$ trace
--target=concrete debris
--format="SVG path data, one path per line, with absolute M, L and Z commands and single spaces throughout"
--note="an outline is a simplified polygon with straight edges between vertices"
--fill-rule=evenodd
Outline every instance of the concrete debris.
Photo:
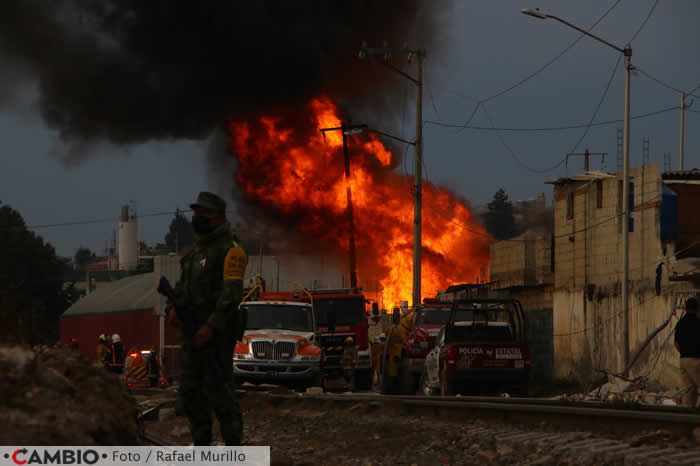
M 674 406 L 682 404 L 683 391 L 678 389 L 669 390 L 657 381 L 651 381 L 644 377 L 638 377 L 632 380 L 620 378 L 608 373 L 608 382 L 588 393 L 579 393 L 567 394 L 557 398 L 562 400 L 578 402 L 582 401 L 655 405 Z
M 127 392 L 118 376 L 108 372 L 103 368 L 95 367 L 75 350 L 59 344 L 53 347 L 0 346 L 0 410 L 3 414 L 3 427 L 0 431 L 0 444 L 5 445 L 135 445 L 139 444 L 139 431 L 136 402 Z

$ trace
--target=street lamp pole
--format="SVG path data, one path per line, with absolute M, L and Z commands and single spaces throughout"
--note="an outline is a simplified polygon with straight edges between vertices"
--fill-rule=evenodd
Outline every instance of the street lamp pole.
M 700 86 L 699 85 L 689 92 L 681 92 L 681 100 L 680 113 L 681 111 L 680 120 L 680 144 L 679 151 L 680 165 L 680 170 L 684 170 L 684 115 L 686 107 L 685 100 L 687 96 L 694 93 Z
M 521 13 L 540 19 L 554 19 L 624 54 L 625 78 L 624 127 L 623 144 L 623 185 L 622 216 L 623 222 L 622 237 L 623 259 L 622 302 L 623 326 L 622 359 L 623 375 L 627 375 L 629 369 L 628 365 L 629 361 L 629 232 L 630 220 L 629 157 L 630 111 L 631 88 L 630 74 L 633 67 L 631 63 L 632 50 L 629 44 L 621 48 L 603 39 L 556 16 L 544 13 L 537 9 L 522 9 Z
M 364 44 L 359 54 L 360 58 L 370 55 L 383 55 L 384 63 L 393 70 L 413 82 L 416 86 L 416 126 L 415 153 L 414 206 L 413 267 L 412 299 L 413 307 L 421 304 L 421 257 L 422 235 L 422 150 L 423 146 L 422 133 L 422 105 L 423 83 L 423 60 L 426 53 L 424 49 L 392 48 L 388 47 L 369 48 Z M 388 61 L 392 54 L 398 54 L 407 55 L 410 64 L 415 57 L 417 68 L 417 74 L 415 78 L 394 66 Z

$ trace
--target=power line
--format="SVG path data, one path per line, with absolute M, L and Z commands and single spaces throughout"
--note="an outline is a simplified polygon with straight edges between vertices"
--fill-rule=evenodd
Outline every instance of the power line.
M 51 224 L 46 224 L 32 225 L 25 227 L 28 229 L 36 229 L 60 227 L 92 224 L 105 223 L 113 223 L 119 220 L 117 216 L 109 219 L 100 219 L 81 221 L 75 221 Z M 159 217 L 157 216 L 175 215 L 176 212 L 183 213 L 191 212 L 191 210 L 180 210 L 148 214 L 144 214 L 133 217 L 134 218 Z
M 657 6 L 659 2 L 659 0 L 655 0 L 655 1 L 643 22 L 637 30 L 633 36 L 628 42 L 629 43 L 633 42 L 635 39 L 645 26 L 652 15 Z
M 73 221 L 49 224 L 40 224 L 24 226 L 14 226 L 10 227 L 6 226 L 0 226 L 0 230 L 20 229 L 24 228 L 28 230 L 33 229 L 40 229 L 61 227 L 87 225 L 105 223 L 115 223 L 119 221 L 119 217 L 113 217 L 111 218 L 106 218 L 77 221 Z M 129 218 L 137 218 L 135 219 L 164 216 L 171 216 L 177 213 L 182 214 L 192 212 L 192 209 L 178 209 L 174 211 L 162 212 L 147 214 L 137 215 Z M 226 214 L 234 213 L 234 210 L 227 210 Z
M 482 100 L 478 101 L 474 109 L 464 125 L 462 126 L 468 126 L 481 105 L 499 97 L 524 84 L 539 74 L 558 60 L 586 36 L 582 33 L 577 39 L 572 42 L 560 52 L 538 69 L 526 76 L 514 84 Z M 593 30 L 597 25 L 614 10 L 621 1 L 622 0 L 616 0 L 614 4 L 592 25 L 588 29 L 589 32 Z
M 618 68 L 623 55 L 621 53 L 616 62 L 607 84 L 605 89 L 592 116 L 587 125 L 584 132 L 572 149 L 568 152 L 575 152 L 580 144 L 587 135 L 596 116 L 601 107 L 604 100 L 611 86 L 613 80 Z
M 462 128 L 481 131 L 523 132 L 545 132 L 562 131 L 585 128 L 589 126 L 594 127 L 612 125 L 622 123 L 624 119 L 617 119 L 615 120 L 608 120 L 589 124 L 583 123 L 573 125 L 542 127 L 534 127 L 530 128 L 524 127 L 502 127 L 465 125 L 457 123 L 449 123 L 441 121 L 427 120 L 423 122 L 426 124 L 450 128 Z M 638 119 L 642 119 L 673 111 L 677 111 L 680 106 L 674 106 L 642 114 L 636 115 L 631 117 L 632 120 Z M 691 112 L 700 113 L 700 110 L 695 110 L 685 109 Z
M 506 141 L 504 137 L 499 133 L 501 132 L 496 132 L 498 138 L 501 144 L 507 151 L 516 162 L 519 165 L 527 171 L 537 174 L 543 174 L 553 170 L 559 167 L 565 163 L 566 158 L 562 159 L 559 163 L 549 168 L 545 169 L 538 169 L 532 168 L 522 162 L 515 152 Z M 487 117 L 492 126 L 495 127 L 495 124 L 491 116 L 484 105 L 480 106 Z
M 650 79 L 660 85 L 664 87 L 677 93 L 682 93 L 686 92 L 677 87 L 667 83 L 660 79 L 654 76 L 635 65 L 635 71 L 637 71 L 646 77 Z M 693 94 L 686 94 L 687 96 L 691 96 L 696 98 L 700 98 L 700 96 Z

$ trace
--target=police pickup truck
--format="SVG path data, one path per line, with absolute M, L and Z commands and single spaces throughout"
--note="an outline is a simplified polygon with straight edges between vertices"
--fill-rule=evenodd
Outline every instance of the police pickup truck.
M 517 300 L 490 299 L 466 299 L 457 301 L 453 305 L 448 322 L 438 335 L 436 346 L 428 353 L 420 383 L 421 392 L 427 395 L 440 394 L 446 397 L 457 393 L 474 394 L 492 394 L 502 392 L 521 394 L 527 394 L 531 358 L 525 335 L 524 320 L 521 306 Z

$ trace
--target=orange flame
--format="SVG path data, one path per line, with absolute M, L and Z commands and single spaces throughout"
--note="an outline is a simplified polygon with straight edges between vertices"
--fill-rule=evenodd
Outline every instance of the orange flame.
M 348 250 L 346 182 L 344 172 L 341 131 L 328 131 L 324 136 L 316 129 L 341 126 L 338 109 L 328 97 L 312 99 L 308 106 L 311 118 L 312 135 L 306 136 L 297 123 L 285 123 L 281 117 L 261 117 L 256 123 L 232 122 L 230 128 L 232 135 L 232 151 L 240 163 L 236 178 L 248 200 L 271 208 L 279 214 L 298 219 L 300 232 L 323 244 L 339 245 Z M 359 282 L 379 281 L 384 305 L 391 306 L 410 298 L 412 289 L 413 209 L 412 178 L 393 171 L 398 161 L 373 133 L 347 137 L 351 161 L 350 185 L 352 190 Z M 422 296 L 433 296 L 436 291 L 456 283 L 473 282 L 488 262 L 488 235 L 482 227 L 474 222 L 466 204 L 449 191 L 429 183 L 423 183 Z

